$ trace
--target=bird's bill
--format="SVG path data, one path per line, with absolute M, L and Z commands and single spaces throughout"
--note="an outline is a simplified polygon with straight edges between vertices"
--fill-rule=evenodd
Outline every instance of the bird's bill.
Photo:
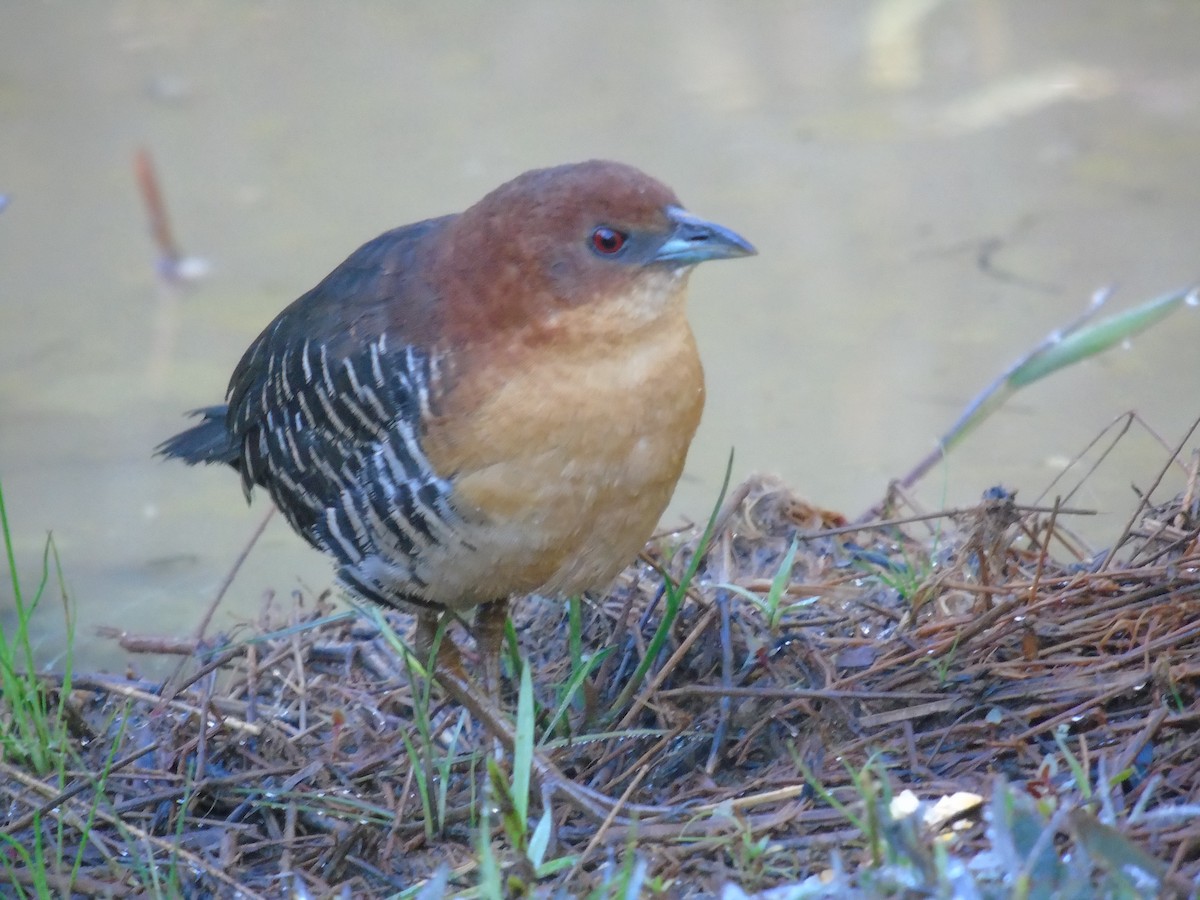
M 757 251 L 747 240 L 724 226 L 698 218 L 681 208 L 672 206 L 667 209 L 668 217 L 675 227 L 671 234 L 654 255 L 654 261 L 686 265 L 696 264 L 708 260 L 732 258 L 755 255 Z

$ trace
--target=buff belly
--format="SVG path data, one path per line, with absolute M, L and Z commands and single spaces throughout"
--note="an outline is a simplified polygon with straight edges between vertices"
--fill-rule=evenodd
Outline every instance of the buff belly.
M 621 354 L 606 354 L 603 342 L 563 350 L 556 361 L 543 356 L 535 373 L 515 371 L 473 413 L 489 425 L 472 433 L 491 436 L 487 446 L 461 446 L 451 434 L 438 434 L 431 450 L 454 473 L 454 503 L 465 519 L 459 531 L 463 544 L 447 559 L 437 547 L 415 567 L 431 600 L 453 608 L 468 608 L 485 601 L 532 592 L 567 595 L 606 586 L 638 553 L 657 524 L 679 479 L 704 403 L 703 375 L 693 338 L 681 311 L 645 330 L 633 344 L 625 337 Z

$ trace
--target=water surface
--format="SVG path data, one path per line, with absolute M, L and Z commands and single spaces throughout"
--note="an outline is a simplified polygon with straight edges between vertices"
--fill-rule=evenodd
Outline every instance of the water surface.
M 1200 203 L 1200 6 L 1189 2 L 822 0 L 794 3 L 238 3 L 11 3 L 0 28 L 0 192 L 11 201 L 0 215 L 0 468 L 25 581 L 35 578 L 46 533 L 53 530 L 87 638 L 97 624 L 168 633 L 189 632 L 266 507 L 246 508 L 232 473 L 162 464 L 149 451 L 184 425 L 181 411 L 217 401 L 242 350 L 275 313 L 369 237 L 398 224 L 463 208 L 500 182 L 529 167 L 599 156 L 628 160 L 672 184 L 693 211 L 738 229 L 760 248 L 757 259 L 705 266 L 693 278 L 692 316 L 709 377 L 709 405 L 668 523 L 706 514 L 732 446 L 736 472 L 776 471 L 813 502 L 857 514 L 927 451 L 978 389 L 1052 329 L 1076 317 L 1096 287 L 1115 282 L 1120 306 L 1191 282 L 1200 272 L 1194 228 Z M 1172 444 L 1197 414 L 1200 322 L 1187 312 L 1133 343 L 1027 390 L 965 444 L 918 492 L 927 505 L 971 503 L 990 484 L 1005 483 L 1030 500 L 1112 418 L 1134 408 Z M 329 566 L 276 520 L 232 589 L 224 620 L 255 615 L 265 593 L 328 585 Z M 1135 430 L 1076 499 L 1105 513 L 1088 527 L 1099 543 L 1117 532 L 1164 457 L 1147 433 Z M 181 292 L 160 283 L 131 164 L 140 146 L 153 152 L 181 247 L 211 264 L 211 276 Z M 83 664 L 122 665 L 123 654 L 87 640 Z M 48 660 L 62 639 L 51 608 L 39 635 Z M 0 612 L 12 608 L 8 584 L 0 585 Z

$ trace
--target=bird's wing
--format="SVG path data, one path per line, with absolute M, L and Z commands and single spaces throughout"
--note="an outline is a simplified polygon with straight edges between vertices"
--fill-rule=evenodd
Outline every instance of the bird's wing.
M 446 220 L 434 220 L 389 232 L 362 247 L 317 286 L 283 311 L 249 348 L 230 381 L 228 426 L 241 453 L 239 468 L 247 491 L 256 484 L 266 488 L 299 534 L 337 558 L 344 574 L 370 559 L 382 559 L 403 569 L 428 545 L 452 540 L 456 513 L 450 503 L 451 485 L 432 467 L 422 447 L 424 425 L 436 413 L 443 384 L 439 354 L 428 335 L 435 332 L 436 306 L 421 279 L 420 254 L 422 242 Z M 398 572 L 401 581 L 412 573 Z

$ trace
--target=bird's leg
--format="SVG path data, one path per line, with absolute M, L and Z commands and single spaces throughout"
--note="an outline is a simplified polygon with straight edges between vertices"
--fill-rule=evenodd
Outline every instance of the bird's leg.
M 417 658 L 422 665 L 432 667 L 433 659 L 432 658 L 433 650 L 439 618 L 438 614 L 422 611 L 416 614 L 416 626 L 414 636 L 414 650 Z
M 501 712 L 491 691 L 483 689 L 467 675 L 457 648 L 449 636 L 443 634 L 433 671 L 434 677 L 447 693 L 475 718 L 509 754 L 513 753 L 516 740 L 515 726 Z M 545 794 L 559 792 L 581 811 L 599 821 L 606 821 L 618 804 L 618 800 L 573 781 L 539 751 L 535 750 L 531 762 L 533 771 Z M 479 609 L 484 628 L 476 627 L 476 638 L 482 659 L 495 661 L 498 670 L 498 653 L 506 612 L 506 603 L 498 603 Z M 421 612 L 418 616 L 414 642 L 416 651 L 423 662 L 430 662 L 439 624 L 439 615 Z M 619 812 L 636 815 L 643 820 L 654 817 L 679 813 L 677 808 L 624 803 Z M 612 820 L 616 823 L 629 823 L 628 815 L 618 815 Z
M 496 707 L 478 686 L 467 677 L 460 668 L 453 670 L 439 665 L 436 675 L 438 681 L 452 698 L 460 704 L 501 743 L 509 753 L 513 752 L 516 739 L 515 728 Z M 599 821 L 604 821 L 617 805 L 614 799 L 572 781 L 539 752 L 535 751 L 532 757 L 531 765 L 539 783 L 549 792 L 561 792 L 581 811 Z M 674 811 L 661 807 L 645 807 L 630 805 L 625 809 L 648 817 Z M 625 821 L 619 818 L 614 821 Z
M 499 707 L 501 664 L 500 660 L 508 612 L 508 601 L 504 599 L 483 604 L 478 608 L 473 631 L 480 659 L 483 688 L 494 706 Z
M 414 650 L 418 660 L 432 672 L 438 665 L 456 667 L 462 669 L 461 657 L 457 646 L 447 632 L 443 633 L 439 643 L 437 633 L 443 619 L 443 614 L 422 611 L 417 614 L 414 638 Z M 437 644 L 437 661 L 432 657 Z
M 559 792 L 582 812 L 598 821 L 607 821 L 612 814 L 614 823 L 631 824 L 630 813 L 642 820 L 680 813 L 680 808 L 626 803 L 620 805 L 616 799 L 577 783 L 564 774 L 556 765 L 535 749 L 532 755 L 531 766 L 544 795 Z M 440 654 L 435 676 L 446 692 L 475 718 L 509 754 L 513 754 L 516 741 L 516 729 L 484 690 L 466 674 L 461 664 L 447 664 L 445 657 Z

